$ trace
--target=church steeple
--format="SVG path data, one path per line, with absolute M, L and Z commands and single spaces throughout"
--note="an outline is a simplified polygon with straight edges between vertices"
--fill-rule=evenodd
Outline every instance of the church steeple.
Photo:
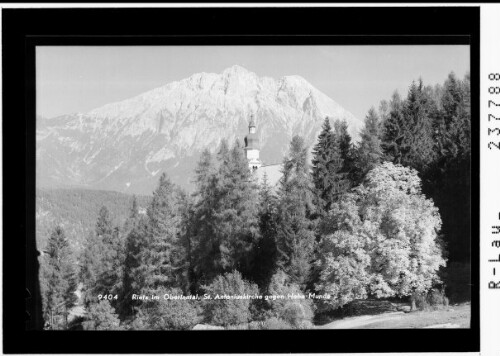
M 255 120 L 254 122 L 253 113 L 250 118 L 249 127 L 249 133 L 255 133 L 256 131 Z
M 246 156 L 248 160 L 250 169 L 254 171 L 262 166 L 259 156 L 260 154 L 259 141 L 258 137 L 256 133 L 256 125 L 252 114 L 249 121 L 249 134 L 245 138 L 245 146 Z

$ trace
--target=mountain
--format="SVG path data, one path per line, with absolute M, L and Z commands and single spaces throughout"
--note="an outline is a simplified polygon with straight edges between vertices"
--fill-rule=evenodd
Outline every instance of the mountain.
M 261 77 L 239 66 L 232 66 L 219 74 L 209 73 L 199 73 L 183 80 L 174 82 L 126 100 L 109 104 L 86 113 L 69 114 L 50 119 L 40 118 L 37 122 L 37 183 L 39 187 L 80 187 L 90 189 L 100 189 L 142 194 L 151 194 L 162 170 L 166 172 L 173 181 L 188 189 L 192 188 L 192 175 L 201 151 L 206 148 L 215 151 L 223 137 L 233 142 L 238 138 L 241 143 L 248 130 L 249 117 L 253 113 L 261 146 L 261 158 L 264 164 L 280 163 L 293 135 L 301 134 L 312 148 L 315 142 L 325 116 L 348 120 L 351 135 L 356 139 L 363 123 L 300 76 L 294 75 L 277 79 Z

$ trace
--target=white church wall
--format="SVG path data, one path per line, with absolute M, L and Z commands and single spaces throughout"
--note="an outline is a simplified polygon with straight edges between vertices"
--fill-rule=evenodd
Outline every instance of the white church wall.
M 250 160 L 258 160 L 259 158 L 259 150 L 253 149 L 249 150 L 247 150 L 247 159 Z

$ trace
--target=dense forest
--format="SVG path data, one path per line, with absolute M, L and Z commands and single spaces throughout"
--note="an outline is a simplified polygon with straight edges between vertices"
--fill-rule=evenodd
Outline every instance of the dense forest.
M 80 189 L 52 189 L 36 188 L 36 228 L 37 246 L 43 247 L 47 245 L 47 240 L 55 226 L 60 226 L 64 231 L 69 240 L 71 249 L 78 254 L 83 247 L 86 236 L 93 230 L 98 214 L 100 208 L 105 205 L 109 209 L 111 219 L 114 225 L 118 226 L 122 226 L 125 222 L 128 216 L 133 197 L 127 194 L 111 191 Z M 137 196 L 138 206 L 142 209 L 146 208 L 151 198 L 147 196 Z
M 201 322 L 226 328 L 261 329 L 310 328 L 318 315 L 342 310 L 355 301 L 366 299 L 404 299 L 415 309 L 425 301 L 456 302 L 469 299 L 470 239 L 470 75 L 459 80 L 452 72 L 443 85 L 425 86 L 421 79 L 411 83 L 405 98 L 397 93 L 367 113 L 360 141 L 352 144 L 345 122 L 326 119 L 311 158 L 301 136 L 293 137 L 282 167 L 282 178 L 276 187 L 258 183 L 249 169 L 241 144 L 223 141 L 214 154 L 207 150 L 202 154 L 195 171 L 195 192 L 188 194 L 173 184 L 164 172 L 145 211 L 140 211 L 137 198 L 128 205 L 128 218 L 121 224 L 113 223 L 111 207 L 102 206 L 98 211 L 93 231 L 87 235 L 80 254 L 73 250 L 63 229 L 57 225 L 50 232 L 42 259 L 41 281 L 46 329 L 65 329 L 74 327 L 68 320 L 68 314 L 74 302 L 77 285 L 81 283 L 86 315 L 79 322 L 84 329 L 95 330 L 190 329 Z M 303 295 L 308 298 L 279 298 Z M 159 296 L 161 301 L 153 300 L 152 295 Z M 179 297 L 198 296 L 192 299 Z

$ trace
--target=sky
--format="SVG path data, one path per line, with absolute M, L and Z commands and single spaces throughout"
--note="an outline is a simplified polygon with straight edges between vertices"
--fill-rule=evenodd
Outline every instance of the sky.
M 381 100 L 390 98 L 395 90 L 405 96 L 411 82 L 421 77 L 426 85 L 442 84 L 452 70 L 460 77 L 470 70 L 469 46 L 459 45 L 380 46 L 126 46 L 95 47 L 91 46 L 38 46 L 36 53 L 37 114 L 49 118 L 65 114 L 88 111 L 109 103 L 124 100 L 174 81 L 183 79 L 200 72 L 220 73 L 226 68 L 236 64 L 261 76 L 269 76 L 278 79 L 286 75 L 299 75 L 360 119 L 364 118 L 371 106 L 378 107 Z

